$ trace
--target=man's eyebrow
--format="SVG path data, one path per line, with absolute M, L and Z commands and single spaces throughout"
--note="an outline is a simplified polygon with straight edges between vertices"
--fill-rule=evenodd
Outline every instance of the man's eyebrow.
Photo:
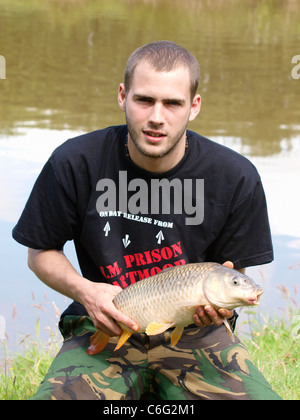
M 134 100 L 143 99 L 153 100 L 155 99 L 151 97 L 146 95 L 140 94 L 134 94 L 133 97 Z

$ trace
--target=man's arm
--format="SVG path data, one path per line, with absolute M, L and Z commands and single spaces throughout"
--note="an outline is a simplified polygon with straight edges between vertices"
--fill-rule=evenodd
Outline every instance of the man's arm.
M 44 283 L 51 288 L 64 295 L 80 303 L 85 307 L 93 322 L 96 328 L 100 329 L 110 336 L 120 335 L 122 331 L 118 324 L 114 321 L 119 321 L 136 331 L 138 327 L 134 321 L 116 309 L 112 301 L 115 296 L 122 290 L 119 286 L 115 286 L 104 283 L 95 283 L 81 276 L 62 252 L 57 250 L 37 250 L 28 248 L 28 266 L 37 276 Z

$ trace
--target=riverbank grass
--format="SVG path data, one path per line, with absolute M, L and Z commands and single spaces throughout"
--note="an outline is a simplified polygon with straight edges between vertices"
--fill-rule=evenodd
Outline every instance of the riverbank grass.
M 46 342 L 40 339 L 39 320 L 37 320 L 36 325 L 35 338 L 27 335 L 19 342 L 20 353 L 10 354 L 7 348 L 6 342 L 2 340 L 2 347 L 4 351 L 4 357 L 0 359 L 0 400 L 29 400 L 36 392 L 38 387 L 45 376 L 52 362 L 60 347 L 61 343 L 56 332 L 48 328 L 49 338 Z
M 245 343 L 254 363 L 262 373 L 275 391 L 285 400 L 300 400 L 300 312 L 296 311 L 289 320 L 283 318 L 270 321 L 265 321 L 263 325 L 258 321 L 252 320 L 251 324 L 252 332 L 250 338 L 243 338 L 243 342 Z

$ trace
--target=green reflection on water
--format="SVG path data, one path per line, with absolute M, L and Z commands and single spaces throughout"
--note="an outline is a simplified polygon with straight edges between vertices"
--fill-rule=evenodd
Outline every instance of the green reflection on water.
M 2 0 L 0 6 L 0 54 L 6 58 L 6 80 L 0 80 L 0 135 L 14 134 L 21 127 L 35 127 L 53 129 L 65 128 L 88 131 L 124 122 L 124 116 L 117 106 L 117 86 L 123 79 L 123 72 L 129 54 L 140 45 L 158 39 L 170 39 L 187 47 L 199 59 L 201 70 L 201 82 L 199 90 L 202 96 L 202 113 L 189 127 L 206 136 L 228 136 L 240 139 L 251 155 L 268 155 L 281 151 L 281 140 L 286 137 L 287 143 L 300 132 L 299 104 L 300 80 L 294 80 L 291 76 L 293 55 L 300 54 L 300 3 L 295 1 L 279 0 L 217 0 L 213 1 L 189 0 L 182 1 L 166 0 Z

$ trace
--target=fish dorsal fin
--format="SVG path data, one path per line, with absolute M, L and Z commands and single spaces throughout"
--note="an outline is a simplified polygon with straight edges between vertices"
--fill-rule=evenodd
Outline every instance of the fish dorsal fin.
M 176 326 L 176 327 L 172 333 L 171 336 L 171 346 L 174 347 L 177 343 L 181 337 L 183 332 L 184 328 L 183 326 Z
M 148 324 L 145 331 L 147 335 L 156 335 L 162 333 L 173 326 L 174 326 L 174 322 L 166 323 L 152 322 Z
M 123 331 L 115 348 L 114 351 L 118 350 L 130 337 L 133 333 L 133 331 L 128 331 L 130 330 L 123 329 Z
M 91 336 L 90 341 L 91 345 L 89 347 L 86 352 L 87 354 L 92 355 L 96 354 L 103 350 L 107 344 L 108 340 L 109 340 L 109 336 L 103 332 L 99 330 Z

